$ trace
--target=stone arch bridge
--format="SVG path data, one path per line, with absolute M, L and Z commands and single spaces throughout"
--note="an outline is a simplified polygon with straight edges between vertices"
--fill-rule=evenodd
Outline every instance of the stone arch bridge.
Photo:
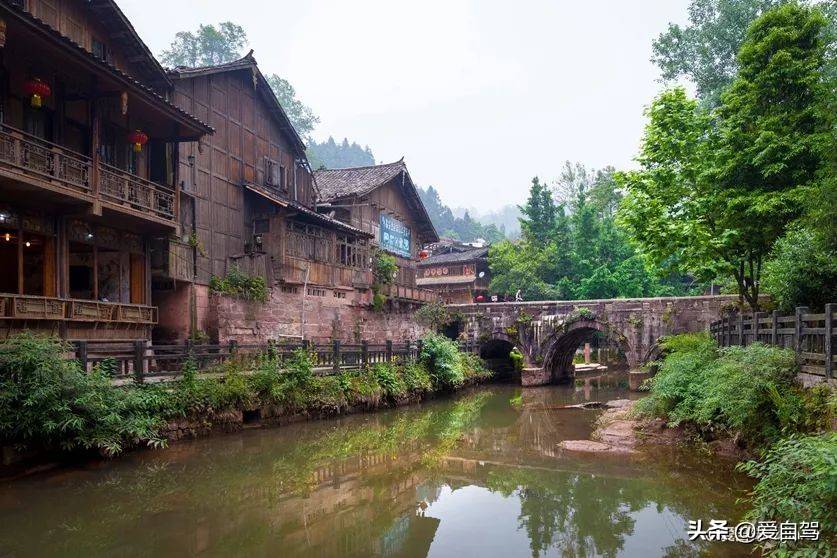
M 707 330 L 711 322 L 718 319 L 724 309 L 738 303 L 737 296 L 697 296 L 684 297 L 562 301 L 516 302 L 450 305 L 449 309 L 461 312 L 465 318 L 463 326 L 465 335 L 476 340 L 485 348 L 494 345 L 516 346 L 524 353 L 526 370 L 522 378 L 523 385 L 537 385 L 567 381 L 573 377 L 572 359 L 577 347 L 596 332 L 604 334 L 611 345 L 618 346 L 625 355 L 629 368 L 635 369 L 658 356 L 658 341 L 662 336 L 679 333 Z

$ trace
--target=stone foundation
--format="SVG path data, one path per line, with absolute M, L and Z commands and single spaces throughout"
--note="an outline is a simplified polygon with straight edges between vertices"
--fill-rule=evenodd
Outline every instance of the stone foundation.
M 223 344 L 233 340 L 241 344 L 260 344 L 272 339 L 306 339 L 317 343 L 336 339 L 346 343 L 358 343 L 365 340 L 371 343 L 382 343 L 388 340 L 396 342 L 419 339 L 428 330 L 413 320 L 414 306 L 393 304 L 384 311 L 376 312 L 369 306 L 347 298 L 337 298 L 333 296 L 304 296 L 300 293 L 286 293 L 272 288 L 269 300 L 265 303 L 251 302 L 211 293 L 209 295 L 205 330 L 213 340 Z

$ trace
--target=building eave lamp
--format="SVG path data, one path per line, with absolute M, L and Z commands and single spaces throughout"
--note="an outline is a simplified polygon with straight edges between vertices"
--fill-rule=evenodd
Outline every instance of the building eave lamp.
M 429 256 L 429 252 L 426 250 L 421 250 L 418 255 L 419 255 L 419 259 L 422 260 L 427 259 Z
M 148 142 L 148 135 L 144 132 L 140 130 L 135 130 L 129 134 L 128 138 L 129 142 L 133 144 L 134 151 L 138 153 L 142 151 L 143 146 Z
M 38 78 L 34 78 L 24 82 L 24 91 L 27 96 L 30 96 L 30 101 L 31 107 L 37 109 L 42 107 L 43 100 L 51 95 L 51 88 L 49 85 Z

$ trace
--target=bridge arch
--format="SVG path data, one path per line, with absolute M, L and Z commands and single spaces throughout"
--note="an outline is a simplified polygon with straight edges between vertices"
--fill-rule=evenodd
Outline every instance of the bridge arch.
M 583 318 L 575 321 L 554 332 L 542 342 L 540 352 L 543 356 L 543 366 L 545 371 L 549 373 L 550 382 L 557 383 L 568 381 L 573 377 L 573 358 L 579 345 L 596 332 L 603 333 L 609 341 L 618 343 L 625 353 L 629 354 L 628 340 L 622 335 L 612 330 L 608 324 L 592 318 Z

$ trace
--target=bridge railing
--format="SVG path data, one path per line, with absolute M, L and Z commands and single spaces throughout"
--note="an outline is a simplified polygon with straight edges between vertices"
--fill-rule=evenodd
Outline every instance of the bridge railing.
M 716 340 L 720 346 L 746 345 L 757 341 L 771 345 L 792 349 L 797 353 L 802 372 L 826 377 L 828 379 L 834 378 L 835 363 L 834 344 L 835 329 L 834 324 L 836 303 L 826 304 L 823 313 L 811 313 L 807 307 L 796 307 L 794 314 L 782 315 L 776 311 L 769 313 L 763 312 L 746 315 L 742 313 L 732 314 L 710 324 L 710 333 Z
M 270 341 L 263 344 L 239 344 L 234 341 L 224 344 L 206 344 L 187 341 L 181 344 L 149 344 L 143 340 L 129 343 L 98 343 L 90 341 L 77 341 L 73 343 L 73 350 L 67 357 L 78 361 L 83 370 L 89 370 L 96 365 L 104 366 L 116 381 L 170 381 L 182 375 L 187 363 L 196 367 L 198 371 L 211 371 L 219 365 L 232 359 L 253 360 L 268 355 L 278 360 L 281 366 L 285 365 L 297 349 L 306 349 L 311 356 L 315 374 L 320 375 L 336 374 L 344 370 L 361 369 L 378 363 L 414 361 L 419 358 L 422 348 L 422 341 L 371 343 L 365 341 L 349 344 L 335 340 L 329 343 L 312 343 L 307 341 L 279 342 Z M 479 346 L 473 339 L 458 342 L 460 351 L 478 353 Z

